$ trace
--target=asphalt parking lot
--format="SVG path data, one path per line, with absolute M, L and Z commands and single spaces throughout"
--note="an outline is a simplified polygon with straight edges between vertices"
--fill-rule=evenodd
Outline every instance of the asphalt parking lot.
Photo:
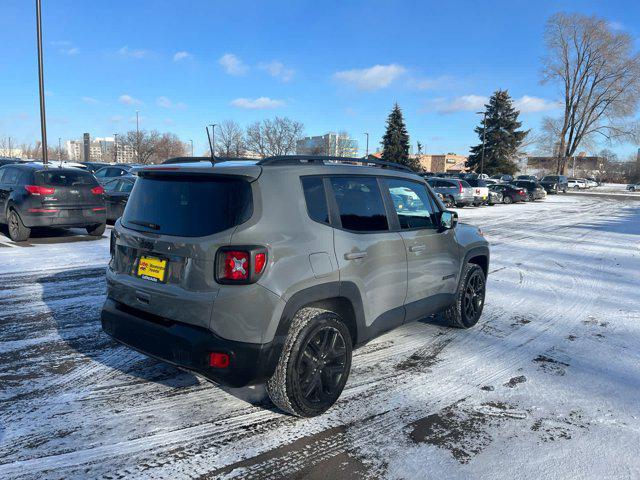
M 323 416 L 309 419 L 292 418 L 273 409 L 262 388 L 224 389 L 114 343 L 99 327 L 99 312 L 105 296 L 104 270 L 108 257 L 108 233 L 100 239 L 61 230 L 53 236 L 38 231 L 26 245 L 13 244 L 0 232 L 0 478 L 341 478 L 640 478 L 640 463 L 635 446 L 640 444 L 640 263 L 640 202 L 613 196 L 550 196 L 542 203 L 461 209 L 460 220 L 480 226 L 493 247 L 485 311 L 476 329 L 463 331 L 448 328 L 436 317 L 402 327 L 375 340 L 355 352 L 351 377 L 339 402 Z

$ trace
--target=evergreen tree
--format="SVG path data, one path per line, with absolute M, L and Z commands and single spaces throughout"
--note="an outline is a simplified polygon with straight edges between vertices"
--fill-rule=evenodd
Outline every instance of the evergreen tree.
M 396 103 L 387 120 L 386 132 L 382 140 L 383 153 L 382 154 L 382 160 L 401 164 L 419 171 L 418 161 L 409 158 L 409 137 L 400 107 Z
M 471 153 L 466 164 L 473 171 L 480 173 L 481 169 L 483 173 L 491 175 L 500 173 L 513 175 L 518 169 L 514 161 L 520 146 L 527 135 L 529 131 L 518 130 L 522 124 L 518 119 L 519 113 L 513 106 L 511 98 L 506 90 L 497 90 L 491 97 L 486 106 L 486 116 L 475 130 L 481 140 L 480 144 L 471 148 Z M 484 165 L 481 168 L 483 147 L 482 143 L 483 133 L 485 137 Z

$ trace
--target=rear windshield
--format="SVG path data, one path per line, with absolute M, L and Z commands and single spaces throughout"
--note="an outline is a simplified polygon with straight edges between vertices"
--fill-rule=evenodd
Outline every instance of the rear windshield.
M 253 205 L 250 183 L 244 180 L 198 175 L 167 175 L 157 174 L 138 178 L 126 206 L 122 220 L 123 225 L 134 230 L 146 231 L 176 236 L 195 237 L 211 235 L 238 225 L 249 219 L 252 213 Z
M 546 181 L 558 181 L 559 179 L 559 177 L 557 176 L 546 176 L 541 180 Z
M 96 180 L 91 173 L 84 171 L 60 170 L 53 170 L 49 171 L 42 171 L 36 172 L 35 177 L 37 185 L 60 187 L 85 186 L 94 186 L 98 185 Z

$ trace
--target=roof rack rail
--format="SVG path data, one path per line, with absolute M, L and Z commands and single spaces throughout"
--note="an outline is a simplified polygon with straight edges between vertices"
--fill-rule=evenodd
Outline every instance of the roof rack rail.
M 256 163 L 261 166 L 268 165 L 273 165 L 314 164 L 330 162 L 345 164 L 360 164 L 364 166 L 376 166 L 381 168 L 385 168 L 403 171 L 411 173 L 417 173 L 409 167 L 396 163 L 357 157 L 343 157 L 315 155 L 283 155 L 268 157 Z
M 187 163 L 200 162 L 205 161 L 214 164 L 227 161 L 256 161 L 256 159 L 247 158 L 245 157 L 216 157 L 213 159 L 208 156 L 206 157 L 176 157 L 165 160 L 162 164 L 174 164 Z

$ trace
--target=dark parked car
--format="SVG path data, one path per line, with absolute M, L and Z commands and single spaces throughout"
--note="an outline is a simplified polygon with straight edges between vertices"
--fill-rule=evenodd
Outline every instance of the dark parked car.
M 0 167 L 5 165 L 12 164 L 20 163 L 21 161 L 20 159 L 8 157 L 0 157 Z
M 107 212 L 107 221 L 113 222 L 122 216 L 127 202 L 136 180 L 136 176 L 130 175 L 132 176 L 124 176 L 120 178 L 112 180 L 104 184 L 105 192 L 105 197 Z
M 29 238 L 32 227 L 83 227 L 91 236 L 100 236 L 104 233 L 106 220 L 106 210 L 104 198 L 104 190 L 90 172 L 72 168 L 49 167 L 35 163 L 0 166 L 0 223 L 8 224 L 9 236 L 14 241 L 24 241 Z
M 546 176 L 541 179 L 540 183 L 547 193 L 557 193 L 561 192 L 566 193 L 568 188 L 568 177 L 561 175 L 549 175 L 551 176 Z
M 512 184 L 518 187 L 525 189 L 527 194 L 527 201 L 533 201 L 543 199 L 547 196 L 544 188 L 537 182 L 531 181 L 519 180 L 512 183 Z
M 490 178 L 499 182 L 500 183 L 505 183 L 505 184 L 509 183 L 514 180 L 512 175 L 502 174 L 497 174 L 490 177 Z
M 104 167 L 98 170 L 94 174 L 95 176 L 102 185 L 115 178 L 119 178 L 123 176 L 130 175 L 133 168 L 137 167 L 137 165 L 129 164 L 123 164 L 121 165 L 117 165 Z
M 87 170 L 94 174 L 99 170 L 105 167 L 111 166 L 109 165 L 111 164 L 100 162 L 81 162 L 81 164 L 86 166 Z
M 525 202 L 527 198 L 526 191 L 522 188 L 509 184 L 497 184 L 488 186 L 490 190 L 501 193 L 503 197 L 502 202 L 506 204 L 521 202 Z
M 526 180 L 536 182 L 538 182 L 538 178 L 536 176 L 532 175 L 518 175 L 516 178 L 516 180 Z

